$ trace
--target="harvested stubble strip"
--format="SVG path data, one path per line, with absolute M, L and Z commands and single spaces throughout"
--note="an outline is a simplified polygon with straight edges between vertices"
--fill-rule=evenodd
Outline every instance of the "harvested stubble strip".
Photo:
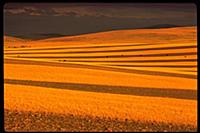
M 153 121 L 146 122 L 130 120 L 120 121 L 122 120 L 107 118 L 96 117 L 84 116 L 76 116 L 72 114 L 67 114 L 65 115 L 53 113 L 37 112 L 21 112 L 9 110 L 6 109 L 4 112 L 5 120 L 5 130 L 13 132 L 18 131 L 102 131 L 116 131 L 150 131 L 168 131 L 172 132 L 183 131 L 196 131 L 198 130 L 194 127 L 189 125 L 180 125 L 169 123 L 160 123 Z

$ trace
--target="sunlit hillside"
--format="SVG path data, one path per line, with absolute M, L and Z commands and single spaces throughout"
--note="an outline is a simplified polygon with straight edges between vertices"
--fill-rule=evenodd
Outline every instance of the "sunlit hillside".
M 34 47 L 61 46 L 66 46 L 66 42 L 69 47 L 70 45 L 74 46 L 74 44 L 79 45 L 89 46 L 92 44 L 97 44 L 95 45 L 103 44 L 110 45 L 108 44 L 113 44 L 140 43 L 151 43 L 155 44 L 160 43 L 195 43 L 196 41 L 197 36 L 196 32 L 197 28 L 194 26 L 192 27 L 185 27 L 171 28 L 151 29 L 143 29 L 123 30 L 117 30 L 104 32 L 88 34 L 75 36 L 60 37 L 56 38 L 45 39 L 34 41 L 30 41 L 26 46 Z M 15 39 L 13 40 L 17 40 L 16 43 L 11 41 L 13 43 L 11 44 L 10 44 L 10 40 L 8 39 L 4 40 L 5 44 L 3 45 L 6 47 L 10 45 L 14 45 L 17 45 L 19 39 Z M 20 44 L 23 45 L 25 44 Z
M 4 37 L 4 47 L 7 48 L 14 48 L 23 47 L 27 47 L 27 43 L 31 41 L 30 40 L 18 38 L 17 37 L 5 36 Z
M 5 119 L 6 129 L 9 131 L 111 131 L 196 131 L 197 127 L 197 27 L 180 27 L 176 28 L 148 29 L 125 30 L 112 31 L 75 36 L 54 38 L 39 40 L 26 41 L 10 37 L 4 37 L 4 93 Z M 21 122 L 25 125 L 17 128 L 12 120 L 16 118 L 15 122 Z M 37 119 L 32 116 L 38 117 L 37 122 L 33 122 Z

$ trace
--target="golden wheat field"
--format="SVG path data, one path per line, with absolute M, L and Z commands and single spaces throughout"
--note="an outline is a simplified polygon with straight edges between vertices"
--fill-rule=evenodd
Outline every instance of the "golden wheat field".
M 34 41 L 5 36 L 4 39 L 4 98 L 5 130 L 8 131 L 197 131 L 197 27 L 191 27 L 166 28 L 156 29 L 147 29 L 125 30 L 113 31 L 97 33 L 66 37 L 61 37 Z

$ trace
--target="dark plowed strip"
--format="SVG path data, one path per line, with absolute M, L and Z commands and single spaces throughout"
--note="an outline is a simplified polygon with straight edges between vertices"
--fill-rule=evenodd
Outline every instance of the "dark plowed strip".
M 154 45 L 158 45 L 156 44 L 127 44 L 125 45 L 115 45 L 107 46 L 109 45 L 94 46 L 88 46 L 74 47 L 64 47 L 60 48 L 62 47 L 58 48 L 42 48 L 28 49 L 20 49 L 16 50 L 18 49 L 12 50 L 4 50 L 7 51 L 22 51 L 26 50 L 30 51 L 39 50 L 53 50 L 68 49 L 83 49 L 87 48 L 85 49 L 92 48 L 103 48 L 116 47 L 120 47 L 135 46 L 145 46 Z
M 94 69 L 110 71 L 120 72 L 131 73 L 139 74 L 152 75 L 157 76 L 155 75 L 162 76 L 167 76 L 178 77 L 185 78 L 196 79 L 197 77 L 196 75 L 182 74 L 174 73 L 164 72 L 160 72 L 144 70 L 125 69 L 123 68 L 112 68 L 104 66 L 97 66 L 82 64 L 65 63 L 48 62 L 38 61 L 22 60 L 8 59 L 4 59 L 4 63 L 11 64 L 17 64 L 34 65 L 40 65 L 47 66 L 64 67 L 70 67 L 79 68 Z
M 119 58 L 135 57 L 153 57 L 168 56 L 182 56 L 193 55 L 197 55 L 197 52 L 186 52 L 184 53 L 172 53 L 156 54 L 146 54 L 142 55 L 144 54 L 132 55 L 110 55 L 104 56 L 106 55 L 92 56 L 27 56 L 29 57 L 25 56 L 20 56 L 22 55 L 15 56 L 11 56 L 9 57 L 14 57 L 29 58 L 117 58 L 121 57 Z
M 119 94 L 132 95 L 143 96 L 160 97 L 175 98 L 180 99 L 184 99 L 197 100 L 197 91 L 195 90 L 180 89 L 168 88 L 156 88 L 142 87 L 138 87 L 118 86 L 102 85 L 94 84 L 74 83 L 60 82 L 56 82 L 40 81 L 26 80 L 8 79 L 4 79 L 4 83 L 9 84 L 22 85 L 35 86 L 51 88 L 63 89 L 72 90 L 86 91 L 93 92 L 109 93 L 114 94 Z
M 65 52 L 59 51 L 61 52 L 23 52 L 19 53 L 21 52 L 17 53 L 7 53 L 5 54 L 10 54 L 8 55 L 13 54 L 73 54 L 78 53 L 76 54 L 81 53 L 100 53 L 115 52 L 128 52 L 143 51 L 158 50 L 162 50 L 177 49 L 184 49 L 193 48 L 197 48 L 197 46 L 176 46 L 174 47 L 170 47 L 154 48 L 145 48 L 135 49 L 137 48 L 133 49 L 128 49 L 112 50 L 101 50 L 85 51 L 73 51 Z
M 189 125 L 178 125 L 171 123 L 155 122 L 154 120 L 153 122 L 149 121 L 146 122 L 130 120 L 128 119 L 120 120 L 116 118 L 112 120 L 109 116 L 104 118 L 100 117 L 83 116 L 79 116 L 71 114 L 61 114 L 41 112 L 22 112 L 5 109 L 4 111 L 5 123 L 4 127 L 7 132 L 44 132 L 49 131 L 60 132 L 58 131 L 67 132 L 112 132 L 128 132 L 126 131 L 133 132 L 138 131 L 145 132 L 143 131 L 161 132 L 165 131 L 166 132 L 175 132 L 180 131 L 184 132 L 189 131 L 197 132 L 197 128 L 193 126 Z
M 197 70 L 180 70 L 178 71 L 190 72 L 197 72 Z
M 97 61 L 93 60 L 59 60 L 57 61 L 61 61 L 66 62 L 64 61 L 71 62 L 97 62 L 104 63 L 108 62 L 121 63 L 121 62 L 126 63 L 133 62 L 137 63 L 137 62 L 141 63 L 152 62 L 197 62 L 197 59 L 176 59 L 172 60 L 123 60 L 119 61 L 113 60 L 115 61 L 111 60 L 112 61 L 106 60 L 100 60 L 102 61 L 96 60 Z
M 197 66 L 193 65 L 113 65 L 107 64 L 103 64 L 101 65 L 115 66 L 129 67 L 166 67 L 179 68 L 197 68 Z

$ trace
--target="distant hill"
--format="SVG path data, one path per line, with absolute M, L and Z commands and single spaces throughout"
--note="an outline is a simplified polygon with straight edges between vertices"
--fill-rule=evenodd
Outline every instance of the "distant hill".
M 4 42 L 25 42 L 27 40 L 19 38 L 15 37 L 8 36 L 4 36 Z
M 42 33 L 31 33 L 27 34 L 15 35 L 9 35 L 5 34 L 8 36 L 13 36 L 19 38 L 29 39 L 34 40 L 53 38 L 57 37 L 72 36 L 76 36 L 86 34 L 90 34 L 102 32 L 112 31 L 123 30 L 128 30 L 145 29 L 153 29 L 168 28 L 183 27 L 183 26 L 172 24 L 158 24 L 156 25 L 149 25 L 145 27 L 144 25 L 144 27 L 130 28 L 126 28 L 108 29 L 107 30 L 99 29 L 99 31 L 95 32 L 85 32 L 87 31 L 78 34 L 68 33 L 64 34 L 66 33 L 57 33 L 51 32 L 53 33 L 49 32 L 45 33 L 46 32 Z
M 42 34 L 38 34 L 28 35 L 30 36 L 25 38 L 33 40 L 44 39 L 57 37 L 60 37 L 67 36 L 63 34 L 51 33 L 44 33 Z M 23 36 L 18 36 L 21 38 L 23 38 Z
M 81 35 L 75 36 L 69 36 L 53 38 L 45 39 L 40 40 L 43 42 L 56 42 L 75 43 L 115 43 L 126 42 L 124 43 L 131 42 L 140 42 L 142 43 L 163 42 L 163 43 L 171 41 L 176 41 L 177 39 L 186 40 L 197 39 L 195 38 L 196 34 L 196 27 L 178 27 L 174 28 L 170 28 L 144 29 L 139 29 L 119 30 L 115 30 L 111 31 L 103 32 L 88 34 Z M 184 34 L 184 38 L 182 38 L 183 36 Z
M 31 40 L 19 38 L 18 37 L 4 36 L 4 46 L 7 47 L 13 48 L 18 47 L 28 47 L 27 42 L 28 44 Z
M 155 25 L 143 28 L 146 29 L 151 29 L 164 28 L 170 28 L 177 27 L 181 27 L 181 26 L 170 24 L 158 24 L 160 25 Z
M 17 38 L 10 38 L 4 39 L 5 43 L 3 44 L 6 46 L 11 46 L 15 45 L 19 46 L 19 44 L 26 46 L 37 47 L 44 46 L 64 46 L 69 45 L 96 44 L 102 44 L 111 43 L 109 44 L 116 43 L 177 43 L 192 42 L 196 42 L 197 34 L 197 29 L 196 25 L 191 27 L 182 27 L 164 28 L 148 29 L 150 28 L 144 29 L 135 29 L 121 30 L 117 30 L 102 32 L 87 34 L 72 36 L 56 37 L 45 39 L 44 39 L 29 41 Z M 13 42 L 10 40 L 15 40 L 15 43 L 10 44 L 5 42 Z

